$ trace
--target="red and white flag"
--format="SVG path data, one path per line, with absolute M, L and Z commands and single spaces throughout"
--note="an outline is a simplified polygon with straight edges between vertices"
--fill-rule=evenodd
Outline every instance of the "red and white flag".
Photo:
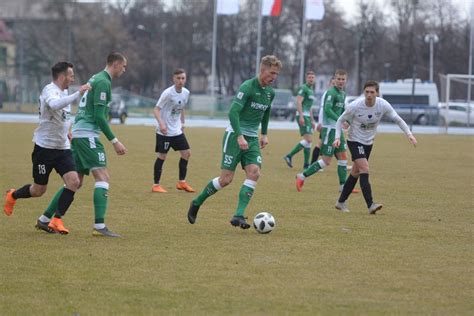
M 217 6 L 216 10 L 217 14 L 222 15 L 231 15 L 239 13 L 239 0 L 217 0 Z
M 281 10 L 282 0 L 263 0 L 262 5 L 262 13 L 261 11 L 262 16 L 280 16 L 281 12 Z
M 323 0 L 304 0 L 306 1 L 305 18 L 307 20 L 322 20 L 324 16 L 325 11 L 324 7 L 324 3 Z

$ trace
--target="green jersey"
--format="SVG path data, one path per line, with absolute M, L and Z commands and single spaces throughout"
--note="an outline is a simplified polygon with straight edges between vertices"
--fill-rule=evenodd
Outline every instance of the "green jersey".
M 336 122 L 341 114 L 344 112 L 345 106 L 345 99 L 346 95 L 344 91 L 340 90 L 336 87 L 331 87 L 333 88 L 328 89 L 325 96 L 324 103 L 324 108 L 323 127 L 330 127 L 335 128 Z
M 111 102 L 111 76 L 104 70 L 92 76 L 88 82 L 91 86 L 91 89 L 85 93 L 81 99 L 72 129 L 73 138 L 98 137 L 102 131 L 106 136 L 108 140 L 112 140 L 115 136 L 110 129 L 108 122 L 109 103 Z
M 311 116 L 310 111 L 314 101 L 314 94 L 312 88 L 307 84 L 303 84 L 299 89 L 297 95 L 303 97 L 302 103 L 302 107 L 303 115 L 306 116 Z
M 258 137 L 258 132 L 260 124 L 262 124 L 262 134 L 266 134 L 267 130 L 270 113 L 271 104 L 275 95 L 273 88 L 270 86 L 262 87 L 259 82 L 257 77 L 244 82 L 239 88 L 236 95 L 233 100 L 229 114 L 230 124 L 226 131 L 233 131 L 238 135 L 243 135 L 253 137 Z

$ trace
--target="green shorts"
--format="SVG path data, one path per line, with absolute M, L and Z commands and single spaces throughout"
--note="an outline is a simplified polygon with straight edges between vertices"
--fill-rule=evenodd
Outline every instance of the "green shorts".
M 299 115 L 296 115 L 296 121 L 298 125 L 301 137 L 302 136 L 304 136 L 306 134 L 313 134 L 314 131 L 312 127 L 311 118 L 308 116 L 304 116 L 304 124 L 302 127 L 299 123 Z
M 346 150 L 346 145 L 345 138 L 343 133 L 341 133 L 340 144 L 341 145 L 337 148 L 333 148 L 333 146 L 332 145 L 335 139 L 335 132 L 336 132 L 335 128 L 325 128 L 323 127 L 321 131 L 321 138 L 322 142 L 321 151 L 320 150 L 321 155 L 328 156 L 330 157 L 334 155 L 334 153 L 345 152 Z
M 77 172 L 81 174 L 89 175 L 90 169 L 106 168 L 107 162 L 105 150 L 103 145 L 98 138 L 91 137 L 89 138 L 73 138 L 71 144 L 71 148 L 74 160 L 75 160 Z
M 239 163 L 239 161 L 243 169 L 246 165 L 255 164 L 261 167 L 262 159 L 260 149 L 259 141 L 258 137 L 254 137 L 244 136 L 244 137 L 248 143 L 249 148 L 245 151 L 241 150 L 238 144 L 237 140 L 237 136 L 234 132 L 230 132 L 226 131 L 224 135 L 222 147 L 222 152 L 221 169 L 224 169 L 234 171 Z

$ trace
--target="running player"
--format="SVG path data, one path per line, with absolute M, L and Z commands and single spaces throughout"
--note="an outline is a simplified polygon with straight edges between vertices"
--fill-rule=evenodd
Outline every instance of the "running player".
M 186 80 L 186 74 L 184 69 L 179 68 L 174 71 L 173 78 L 174 85 L 164 90 L 159 99 L 154 110 L 154 114 L 158 124 L 156 131 L 156 143 L 155 150 L 157 154 L 157 158 L 154 165 L 154 184 L 152 188 L 152 192 L 166 193 L 167 191 L 159 184 L 163 165 L 168 153 L 169 149 L 179 150 L 181 157 L 179 161 L 179 180 L 175 187 L 179 190 L 183 190 L 187 192 L 196 192 L 185 180 L 187 172 L 187 167 L 190 155 L 191 155 L 190 148 L 184 133 L 185 113 L 185 107 L 188 103 L 190 91 L 184 87 Z
M 281 61 L 274 56 L 270 55 L 261 58 L 259 75 L 246 81 L 240 86 L 236 95 L 233 100 L 229 114 L 230 125 L 224 135 L 222 148 L 221 175 L 211 180 L 197 197 L 191 201 L 187 216 L 190 223 L 194 224 L 200 207 L 206 199 L 232 182 L 238 164 L 240 163 L 246 174 L 246 179 L 240 189 L 237 208 L 230 222 L 234 226 L 246 229 L 250 227 L 244 216 L 245 210 L 254 192 L 259 177 L 262 160 L 260 149 L 265 147 L 268 143 L 267 133 L 271 104 L 275 94 L 273 89 L 270 85 L 276 80 L 282 66 Z M 260 140 L 257 132 L 261 123 Z
M 65 62 L 59 62 L 51 68 L 53 81 L 44 87 L 39 98 L 39 126 L 35 129 L 33 140 L 35 144 L 32 155 L 34 183 L 25 185 L 17 190 L 13 189 L 8 190 L 5 198 L 4 213 L 8 216 L 12 215 L 14 206 L 18 199 L 36 197 L 40 197 L 46 192 L 50 174 L 53 169 L 61 176 L 65 184 L 57 198 L 57 202 L 51 213 L 50 217 L 37 221 L 37 228 L 50 232 L 55 232 L 66 234 L 70 231 L 65 228 L 62 219 L 73 200 L 80 183 L 71 151 L 68 133 L 70 125 L 71 104 L 91 88 L 88 84 L 82 85 L 77 92 L 68 96 L 68 88 L 74 81 L 73 63 Z M 50 219 L 54 214 L 54 219 Z
M 397 114 L 390 104 L 384 99 L 377 97 L 379 89 L 379 84 L 375 81 L 367 81 L 364 85 L 364 98 L 357 99 L 351 103 L 343 114 L 337 119 L 336 128 L 335 139 L 332 147 L 337 148 L 342 144 L 341 139 L 342 134 L 341 129 L 344 122 L 349 121 L 351 122 L 348 133 L 348 139 L 347 143 L 354 163 L 350 174 L 336 203 L 336 208 L 344 212 L 350 212 L 345 202 L 351 193 L 359 177 L 360 179 L 360 184 L 369 214 L 374 214 L 382 208 L 382 204 L 374 203 L 372 195 L 371 186 L 369 182 L 369 167 L 368 160 L 370 156 L 377 127 L 382 117 L 386 115 L 394 121 L 407 136 L 410 143 L 416 146 L 417 141 L 402 118 Z
M 285 161 L 290 168 L 292 168 L 292 157 L 303 149 L 304 157 L 304 169 L 306 169 L 309 165 L 310 154 L 312 141 L 312 137 L 315 127 L 315 122 L 312 113 L 312 108 L 314 101 L 314 95 L 313 91 L 315 80 L 315 75 L 314 71 L 308 71 L 306 74 L 306 83 L 299 88 L 296 99 L 296 108 L 297 106 L 296 120 L 298 124 L 300 134 L 303 138 L 284 158 Z
M 335 125 L 337 120 L 344 110 L 346 93 L 345 95 L 344 89 L 347 79 L 347 71 L 338 69 L 335 73 L 335 86 L 329 89 L 326 94 L 324 102 L 324 108 L 323 127 L 321 132 L 322 146 L 321 150 L 322 158 L 312 164 L 301 173 L 297 174 L 296 179 L 296 187 L 298 192 L 301 191 L 306 177 L 308 177 L 330 165 L 332 157 L 334 154 L 338 161 L 338 166 L 337 170 L 339 181 L 339 190 L 341 192 L 347 176 L 347 158 L 344 138 L 341 135 L 341 146 L 337 148 L 333 148 L 332 144 L 334 140 L 335 132 Z

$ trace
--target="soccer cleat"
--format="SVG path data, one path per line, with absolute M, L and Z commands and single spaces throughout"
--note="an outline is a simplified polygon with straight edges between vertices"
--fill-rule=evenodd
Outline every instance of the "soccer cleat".
M 242 216 L 233 216 L 233 217 L 230 221 L 230 223 L 232 226 L 239 227 L 243 229 L 247 229 L 251 227 L 250 226 L 246 221 L 246 218 Z
M 298 192 L 301 192 L 302 190 L 302 188 L 304 184 L 304 178 L 303 174 L 299 173 L 296 176 L 296 188 Z
M 105 227 L 101 229 L 94 228 L 93 231 L 93 236 L 97 236 L 112 237 L 121 237 L 120 235 L 115 233 L 111 231 L 106 227 Z
M 283 158 L 288 166 L 288 167 L 293 168 L 292 162 L 292 158 L 288 156 L 287 156 L 283 157 Z
M 176 189 L 181 190 L 183 190 L 187 192 L 195 192 L 195 190 L 184 181 L 179 181 L 176 185 Z
M 356 188 L 355 187 L 352 191 L 352 193 L 360 193 L 361 190 Z
M 197 214 L 199 210 L 200 206 L 194 204 L 193 201 L 191 201 L 187 216 L 190 224 L 194 224 L 196 220 Z
M 373 215 L 377 214 L 375 213 L 380 210 L 380 208 L 381 210 L 383 206 L 382 204 L 372 203 L 372 204 L 369 208 L 368 210 L 369 214 Z
M 50 222 L 48 225 L 48 229 L 49 228 L 55 232 L 57 233 L 64 234 L 68 234 L 69 232 L 69 230 L 65 228 L 63 222 L 61 218 L 58 218 L 54 217 Z
M 352 166 L 351 165 L 347 165 L 346 169 L 347 171 L 351 171 L 352 170 Z
M 350 211 L 347 206 L 345 202 L 341 202 L 337 201 L 335 207 L 336 209 L 340 210 L 340 211 L 345 213 L 350 212 Z
M 158 184 L 154 184 L 152 188 L 152 192 L 159 193 L 167 193 L 167 192 L 162 186 Z
M 49 228 L 49 222 L 43 222 L 38 219 L 36 224 L 35 226 L 38 230 L 42 230 L 48 233 L 56 233 L 53 229 Z
M 4 212 L 7 216 L 11 216 L 12 215 L 14 206 L 16 202 L 16 198 L 15 200 L 12 195 L 15 191 L 15 189 L 8 189 L 5 196 L 4 208 Z

